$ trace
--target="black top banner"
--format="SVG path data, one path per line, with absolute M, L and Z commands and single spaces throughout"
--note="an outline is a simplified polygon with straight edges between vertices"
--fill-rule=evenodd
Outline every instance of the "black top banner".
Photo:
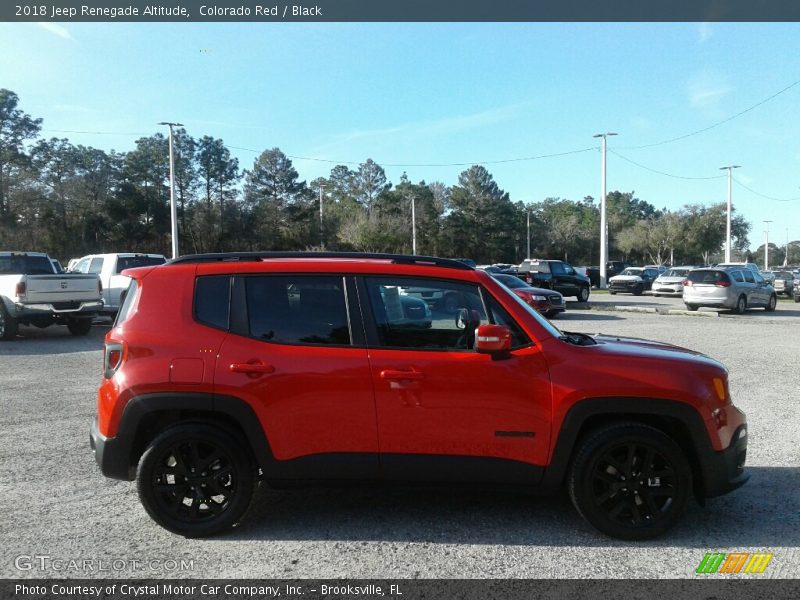
M 796 22 L 800 20 L 800 2 L 793 0 L 211 0 L 157 1 L 127 0 L 3 0 L 0 4 L 0 21 L 125 22 L 224 22 L 228 21 L 271 22 L 781 22 Z

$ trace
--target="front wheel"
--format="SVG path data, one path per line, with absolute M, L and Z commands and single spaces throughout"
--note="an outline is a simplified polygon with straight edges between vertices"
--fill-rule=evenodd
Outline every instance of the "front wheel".
M 255 487 L 255 469 L 245 449 L 231 436 L 224 431 L 201 423 L 178 425 L 167 430 L 154 439 L 140 459 L 137 475 L 137 487 L 140 500 L 150 517 L 165 529 L 190 538 L 209 536 L 228 530 L 241 520 L 250 504 Z
M 698 310 L 699 307 L 695 305 L 686 304 L 686 309 L 693 312 Z
M 692 473 L 686 457 L 674 440 L 658 429 L 638 423 L 619 423 L 603 427 L 585 438 L 579 446 L 569 473 L 568 490 L 574 506 L 587 521 L 603 533 L 612 537 L 628 540 L 644 540 L 663 534 L 677 522 L 691 495 L 692 485 Z
M 580 288 L 577 298 L 579 302 L 586 302 L 588 301 L 590 294 L 590 288 L 585 286 Z
M 92 322 L 91 318 L 84 318 L 82 319 L 72 319 L 68 321 L 67 326 L 68 329 L 73 336 L 84 336 L 88 334 L 92 326 Z
M 777 297 L 774 293 L 773 295 L 771 295 L 767 305 L 765 308 L 766 313 L 767 312 L 772 312 L 776 310 L 777 304 Z
M 9 315 L 1 299 L 0 301 L 0 340 L 13 340 L 16 336 L 19 324 L 17 320 Z

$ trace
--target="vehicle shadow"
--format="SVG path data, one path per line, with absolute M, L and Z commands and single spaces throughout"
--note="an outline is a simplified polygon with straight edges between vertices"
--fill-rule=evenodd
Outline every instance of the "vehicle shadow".
M 256 502 L 242 526 L 216 540 L 308 541 L 317 540 L 396 541 L 434 543 L 604 547 L 682 547 L 703 549 L 729 547 L 797 547 L 800 543 L 800 495 L 794 492 L 800 487 L 800 468 L 750 468 L 751 480 L 744 487 L 726 496 L 707 500 L 705 508 L 691 501 L 680 523 L 662 538 L 645 542 L 626 542 L 605 537 L 580 518 L 565 494 L 544 497 L 522 492 L 449 488 L 373 487 L 277 490 L 263 489 L 258 492 Z
M 0 342 L 0 357 L 9 356 L 52 355 L 101 350 L 103 346 L 104 335 L 110 330 L 110 323 L 95 323 L 87 336 L 72 336 L 65 326 L 53 325 L 43 329 L 30 326 L 20 326 L 18 334 L 14 339 Z

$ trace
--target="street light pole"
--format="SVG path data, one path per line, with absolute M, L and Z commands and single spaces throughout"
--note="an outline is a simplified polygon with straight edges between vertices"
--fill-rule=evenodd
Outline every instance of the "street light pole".
M 324 249 L 325 245 L 324 233 L 323 222 L 323 194 L 324 186 L 320 183 L 319 190 L 319 214 L 320 234 L 321 248 Z
M 527 259 L 531 260 L 531 246 L 530 223 L 530 207 L 528 207 L 527 214 Z
M 727 206 L 726 229 L 725 262 L 727 263 L 731 262 L 731 225 L 732 203 L 732 169 L 739 168 L 741 167 L 738 165 L 729 165 L 731 166 L 721 167 L 720 170 L 728 170 L 728 185 Z
M 768 258 L 769 254 L 769 223 L 774 222 L 771 220 L 765 220 L 762 222 L 766 225 L 765 236 L 764 263 L 764 270 L 765 272 L 769 270 Z
M 413 194 L 411 197 L 412 235 L 412 255 L 417 255 L 416 244 L 416 235 L 415 202 L 415 197 Z
M 618 135 L 615 133 L 608 132 L 594 135 L 593 138 L 602 138 L 601 163 L 601 188 L 600 211 L 600 280 L 599 287 L 603 289 L 607 287 L 607 258 L 608 249 L 607 230 L 606 207 L 606 167 L 607 137 Z
M 176 259 L 179 255 L 177 209 L 175 195 L 174 168 L 173 135 L 173 126 L 182 128 L 183 124 L 170 122 L 161 122 L 160 125 L 167 125 L 169 128 L 169 152 L 170 174 L 170 197 L 172 258 Z

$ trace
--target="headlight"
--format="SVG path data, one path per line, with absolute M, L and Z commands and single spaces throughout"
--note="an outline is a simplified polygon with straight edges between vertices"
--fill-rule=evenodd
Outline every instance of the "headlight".
M 542 302 L 546 301 L 546 297 L 545 296 L 537 295 L 533 295 L 532 294 L 531 299 L 535 301 Z

